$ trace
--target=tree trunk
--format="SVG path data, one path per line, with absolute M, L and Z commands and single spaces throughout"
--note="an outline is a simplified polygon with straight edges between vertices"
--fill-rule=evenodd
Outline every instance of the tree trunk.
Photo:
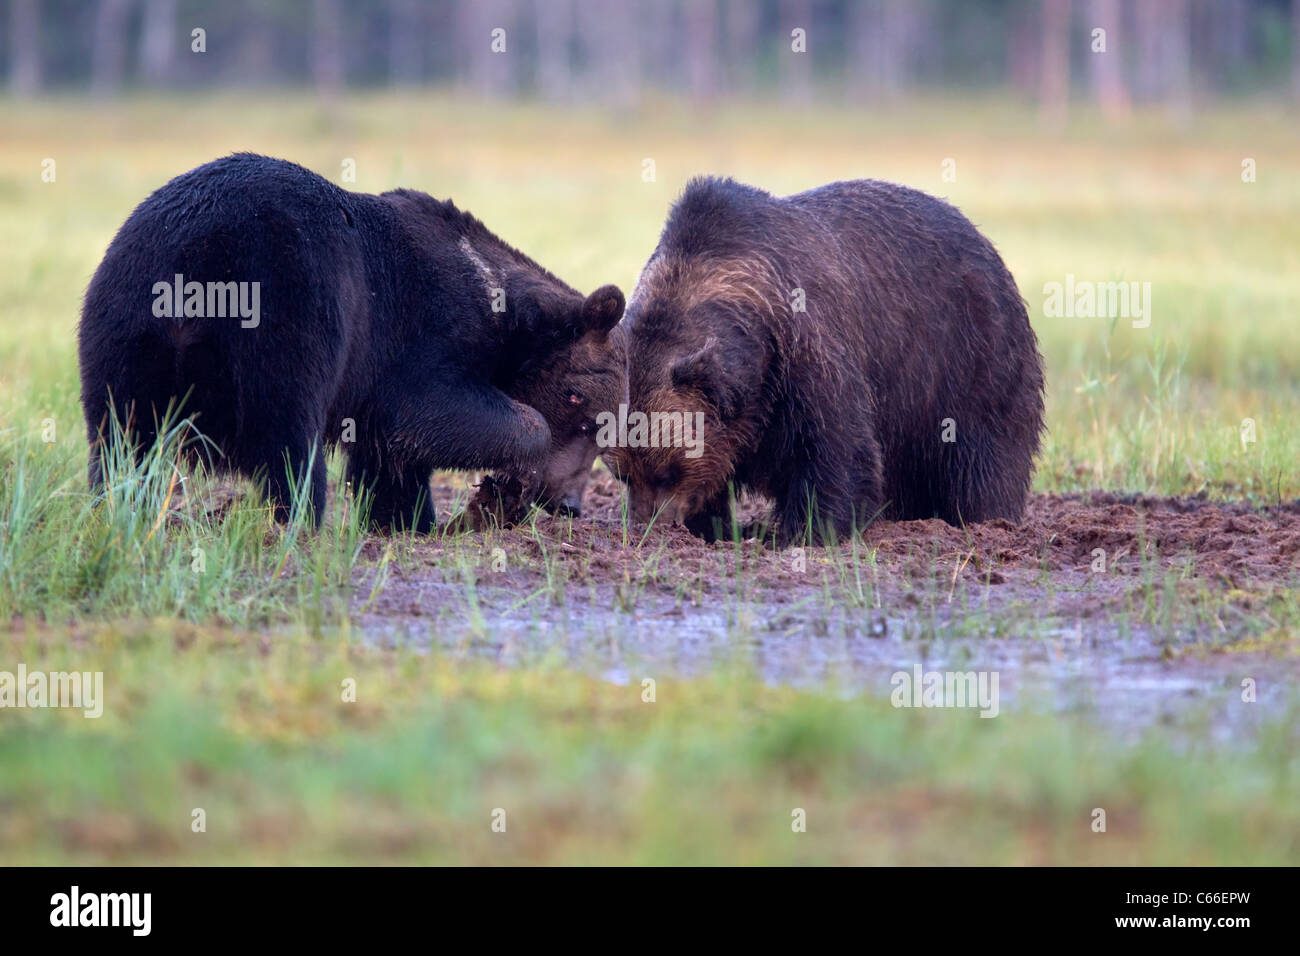
M 879 0 L 862 0 L 848 8 L 846 26 L 848 50 L 846 85 L 853 95 L 873 98 L 879 95 L 879 71 L 881 52 L 880 34 L 882 26 L 881 5 Z
M 314 10 L 312 40 L 312 69 L 314 82 L 319 96 L 328 101 L 336 99 L 341 91 L 344 75 L 342 33 L 342 16 L 340 0 L 314 0 Z
M 146 0 L 144 8 L 144 20 L 140 51 L 141 73 L 148 82 L 157 85 L 164 85 L 172 78 L 176 49 L 179 40 L 176 29 L 176 0 Z
M 390 0 L 388 7 L 388 71 L 390 84 L 397 86 L 412 86 L 420 83 L 422 66 L 420 39 L 420 6 L 417 0 Z
M 797 103 L 807 103 L 811 98 L 811 55 L 816 40 L 812 26 L 813 12 L 811 0 L 781 0 L 779 21 L 780 42 L 779 55 L 783 94 L 787 100 Z M 792 32 L 795 28 L 803 31 L 802 52 L 795 52 Z
M 1162 92 L 1161 82 L 1162 76 L 1161 64 L 1162 52 L 1161 33 L 1164 28 L 1162 20 L 1160 0 L 1136 0 L 1134 11 L 1134 30 L 1137 49 L 1134 83 L 1134 93 L 1140 101 L 1148 102 L 1158 97 Z
M 128 0 L 100 0 L 96 16 L 93 40 L 91 90 L 93 95 L 100 97 L 114 96 L 119 92 L 122 84 L 126 51 L 126 25 L 128 9 Z
M 1292 24 L 1292 43 L 1291 47 L 1292 69 L 1292 88 L 1295 99 L 1300 103 L 1300 0 L 1292 0 L 1291 14 Z
M 41 67 L 40 48 L 41 38 L 39 10 L 36 0 L 12 0 L 10 11 L 10 29 L 11 85 L 14 95 L 20 98 L 30 98 L 39 91 L 41 84 Z
M 584 19 L 590 21 L 590 29 L 587 34 L 587 56 L 594 85 L 594 98 L 609 104 L 621 112 L 636 109 L 641 98 L 640 79 L 641 67 L 637 40 L 642 20 L 641 0 L 598 0 L 578 13 Z
M 1189 122 L 1192 111 L 1192 94 L 1190 44 L 1191 22 L 1189 0 L 1167 0 L 1167 10 L 1168 22 L 1166 35 L 1168 39 L 1166 67 L 1168 75 L 1169 103 L 1174 116 L 1182 123 Z
M 550 101 L 562 101 L 569 98 L 572 85 L 572 64 L 570 46 L 573 36 L 573 0 L 534 0 L 534 13 L 538 49 L 537 84 L 540 97 Z
M 716 43 L 717 21 L 717 9 L 714 0 L 686 0 L 685 8 L 687 84 L 690 95 L 697 103 L 712 100 L 717 91 L 717 69 L 718 50 Z
M 683 72 L 681 37 L 684 31 L 680 12 L 675 5 L 658 0 L 649 0 L 649 15 L 642 21 L 638 45 L 641 55 L 643 82 L 662 88 L 673 88 L 680 85 Z
M 253 12 L 241 26 L 238 37 L 234 44 L 236 53 L 221 69 L 225 82 L 238 87 L 256 87 L 281 78 L 300 81 L 304 78 L 299 74 L 291 75 L 278 72 L 272 33 L 273 26 L 261 12 Z M 204 65 L 204 57 L 193 57 L 191 61 Z
M 762 52 L 759 21 L 760 7 L 751 0 L 727 0 L 725 11 L 726 19 L 723 46 L 726 55 L 728 91 L 747 96 L 753 94 L 757 85 L 757 64 Z
M 905 88 L 908 61 L 907 54 L 912 38 L 912 25 L 916 10 L 908 6 L 907 0 L 865 0 L 851 7 L 848 16 L 849 43 L 853 86 L 872 99 L 895 100 Z
M 1040 45 L 1037 41 L 1035 26 L 1031 17 L 1017 17 L 1012 26 L 1008 41 L 1008 64 L 1009 80 L 1012 87 L 1025 96 L 1033 96 L 1040 70 L 1039 65 Z
M 1130 114 L 1131 103 L 1123 71 L 1125 51 L 1119 0 L 1091 0 L 1088 27 L 1089 48 L 1088 57 L 1093 94 L 1104 117 L 1111 121 L 1122 120 Z M 1098 28 L 1105 29 L 1106 47 L 1104 52 L 1098 52 L 1092 48 L 1092 31 Z
M 1059 130 L 1064 128 L 1068 115 L 1070 76 L 1070 53 L 1069 44 L 1070 0 L 1044 0 L 1041 12 L 1042 44 L 1040 62 L 1039 97 L 1042 120 L 1050 128 Z
M 517 43 L 519 38 L 511 36 L 510 7 L 504 0 L 475 0 L 460 6 L 458 19 L 467 68 L 469 86 L 477 95 L 485 97 L 500 97 L 512 87 L 512 67 L 518 55 Z

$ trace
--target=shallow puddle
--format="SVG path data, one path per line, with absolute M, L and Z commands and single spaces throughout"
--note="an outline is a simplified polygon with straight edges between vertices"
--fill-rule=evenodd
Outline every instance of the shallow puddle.
M 999 521 L 962 529 L 936 521 L 876 524 L 852 547 L 775 552 L 755 542 L 707 545 L 678 528 L 625 533 L 609 500 L 592 515 L 574 523 L 546 518 L 531 528 L 414 544 L 416 561 L 390 573 L 373 601 L 374 566 L 358 569 L 352 618 L 369 641 L 490 659 L 508 666 L 553 662 L 631 685 L 740 666 L 773 683 L 891 697 L 900 684 L 923 682 L 930 673 L 997 676 L 998 715 L 1052 711 L 1080 713 L 1125 733 L 1176 723 L 1201 739 L 1232 740 L 1296 703 L 1300 674 L 1300 643 L 1292 617 L 1274 628 L 1278 603 L 1294 599 L 1300 577 L 1300 506 L 1256 510 L 1198 500 L 1037 495 L 1022 526 Z M 594 497 L 617 497 L 607 482 Z

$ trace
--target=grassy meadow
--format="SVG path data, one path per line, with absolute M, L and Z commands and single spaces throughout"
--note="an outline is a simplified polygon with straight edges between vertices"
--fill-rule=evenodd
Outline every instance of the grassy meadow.
M 83 291 L 113 234 L 138 201 L 171 177 L 229 151 L 251 150 L 291 159 L 357 191 L 412 187 L 451 199 L 584 292 L 611 281 L 630 293 L 671 202 L 694 173 L 727 174 L 783 195 L 847 177 L 891 179 L 949 198 L 993 240 L 1018 280 L 1048 365 L 1048 432 L 1035 481 L 1038 492 L 1116 490 L 1272 504 L 1300 497 L 1300 128 L 1279 107 L 1253 102 L 1203 114 L 1185 127 L 1155 113 L 1112 127 L 1083 111 L 1062 135 L 1042 131 L 1031 111 L 1003 101 L 919 102 L 879 112 L 738 105 L 707 111 L 653 101 L 633 115 L 465 103 L 444 94 L 352 96 L 328 110 L 295 95 L 138 99 L 119 104 L 54 99 L 0 106 L 0 668 L 103 670 L 105 717 L 55 710 L 0 711 L 0 862 L 423 862 L 1298 863 L 1300 848 L 1295 706 L 1270 715 L 1249 744 L 1227 749 L 1175 740 L 1154 731 L 1120 740 L 1067 713 L 1020 720 L 893 710 L 885 699 L 769 686 L 742 665 L 686 681 L 661 681 L 656 703 L 644 704 L 640 685 L 602 682 L 552 662 L 507 669 L 469 658 L 373 646 L 352 622 L 358 589 L 367 603 L 420 557 L 409 539 L 373 542 L 341 499 L 318 536 L 272 526 L 258 502 L 238 499 L 218 516 L 205 511 L 203 475 L 177 508 L 168 458 L 118 472 L 106 502 L 88 498 L 74 335 Z M 1151 283 L 1151 323 L 1044 315 L 1045 284 L 1078 280 Z M 473 593 L 485 548 L 472 535 L 449 543 L 444 571 Z M 1294 588 L 1275 640 L 1295 649 Z M 1089 812 L 1112 807 L 1109 834 L 1089 831 Z M 808 833 L 791 834 L 792 809 L 808 811 Z M 489 829 L 494 808 L 507 810 L 507 835 Z M 341 703 L 341 682 L 357 681 L 357 702 Z M 206 810 L 206 833 L 191 830 L 192 809 Z

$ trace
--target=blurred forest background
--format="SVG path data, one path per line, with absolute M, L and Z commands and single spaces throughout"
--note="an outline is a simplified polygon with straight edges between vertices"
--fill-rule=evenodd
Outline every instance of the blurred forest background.
M 617 109 L 634 109 L 644 95 L 666 91 L 695 98 L 782 96 L 787 101 L 849 102 L 897 99 L 913 91 L 1003 89 L 1037 101 L 1048 116 L 1059 118 L 1073 98 L 1093 99 L 1107 116 L 1123 116 L 1135 105 L 1159 102 L 1185 113 L 1206 99 L 1264 93 L 1300 98 L 1300 0 L 432 0 L 0 0 L 0 63 L 13 95 L 26 98 L 44 91 L 88 91 L 107 98 L 129 89 L 241 86 L 313 86 L 326 97 L 349 87 L 442 85 L 487 97 L 530 97 L 549 102 L 605 103 Z M 1094 56 L 1102 29 L 1107 56 Z
M 1124 516 L 1142 495 L 1200 497 L 1286 509 L 1300 482 L 1300 0 L 132 0 L 0 0 L 0 665 L 109 674 L 104 718 L 30 707 L 0 718 L 0 863 L 702 863 L 1293 865 L 1300 861 L 1300 695 L 1293 677 L 1300 631 L 1300 555 L 1260 512 L 1217 523 L 1187 499 L 1166 511 L 1188 535 Z M 270 532 L 262 500 L 202 475 L 179 497 L 165 458 L 120 484 L 108 508 L 89 495 L 75 332 L 86 285 L 130 209 L 173 176 L 237 149 L 287 158 L 362 193 L 407 186 L 450 198 L 582 291 L 613 281 L 630 293 L 685 182 L 701 172 L 732 176 L 781 196 L 840 179 L 879 178 L 949 199 L 996 245 L 1022 290 L 1048 371 L 1047 422 L 1033 491 L 1117 502 L 1056 525 L 1035 517 L 1022 550 L 988 551 L 1000 537 L 924 530 L 903 553 L 854 544 L 809 557 L 806 584 L 749 545 L 684 550 L 669 537 L 587 519 L 482 535 L 368 537 L 341 494 L 321 535 Z M 894 710 L 872 661 L 1004 669 L 1020 702 L 1040 671 L 1044 707 L 987 721 L 945 709 Z M 1048 286 L 1073 279 L 1147 286 L 1143 325 L 1117 315 L 1047 314 Z M 810 693 L 773 685 L 759 660 L 798 670 L 826 666 L 829 683 Z M 605 474 L 590 505 L 618 514 L 618 489 Z M 643 673 L 669 676 L 654 707 L 641 699 Z M 1258 676 L 1261 702 L 1240 706 L 1239 674 Z M 1115 808 L 1111 838 L 1089 828 L 1095 806 Z M 510 838 L 487 827 L 491 807 L 510 807 Z M 463 503 L 473 476 L 438 477 Z M 808 832 L 791 838 L 790 807 L 808 810 Z M 342 679 L 364 688 L 355 704 L 336 705 Z M 193 807 L 206 809 L 210 833 L 190 831 Z M 499 543 L 510 553 L 508 574 L 489 567 Z M 1108 574 L 1088 568 L 1103 544 Z
M 403 185 L 450 197 L 583 289 L 614 281 L 629 291 L 656 242 L 667 207 L 693 174 L 729 175 L 783 195 L 842 178 L 877 178 L 912 186 L 953 201 L 997 244 L 1025 296 L 1049 371 L 1049 437 L 1036 480 L 1039 491 L 1115 488 L 1242 497 L 1295 497 L 1300 438 L 1300 123 L 1300 0 L 264 0 L 0 0 L 0 334 L 0 436 L 8 420 L 76 419 L 74 328 L 84 286 L 131 206 L 177 173 L 237 149 L 290 158 L 356 191 L 378 192 Z M 1045 314 L 1046 286 L 1069 278 L 1150 283 L 1156 303 L 1150 327 Z M 76 441 L 50 479 L 81 481 L 86 445 Z M 1239 438 L 1245 419 L 1259 426 L 1255 443 Z

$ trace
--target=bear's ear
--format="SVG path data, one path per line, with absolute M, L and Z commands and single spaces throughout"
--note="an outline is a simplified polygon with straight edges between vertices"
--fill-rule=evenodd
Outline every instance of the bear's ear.
M 573 315 L 572 295 L 559 294 L 551 283 L 544 282 L 524 270 L 506 275 L 503 283 L 508 314 L 516 333 L 533 338 L 557 337 Z
M 593 292 L 584 300 L 580 313 L 580 322 L 583 333 L 593 332 L 603 335 L 608 333 L 622 318 L 625 306 L 624 296 L 620 289 L 613 285 L 605 285 Z
M 740 415 L 744 406 L 744 389 L 740 383 L 729 380 L 720 357 L 717 340 L 711 336 L 701 349 L 675 361 L 671 366 L 670 377 L 674 389 L 691 389 L 699 392 L 712 404 L 722 420 L 730 420 Z

